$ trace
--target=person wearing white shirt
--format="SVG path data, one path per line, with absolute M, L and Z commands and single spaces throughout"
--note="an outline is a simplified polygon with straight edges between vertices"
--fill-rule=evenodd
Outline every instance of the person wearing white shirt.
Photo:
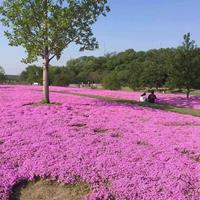
M 139 101 L 141 102 L 145 102 L 146 100 L 146 93 L 143 93 L 140 97 Z

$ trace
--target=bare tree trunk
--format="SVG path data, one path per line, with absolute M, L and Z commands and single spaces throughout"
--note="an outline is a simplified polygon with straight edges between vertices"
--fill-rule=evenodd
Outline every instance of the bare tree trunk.
M 44 58 L 43 75 L 43 103 L 50 103 L 49 96 L 49 60 L 50 62 L 49 57 L 49 51 L 48 46 L 45 46 L 44 53 Z M 48 22 L 47 24 L 48 18 L 48 0 L 44 0 L 45 10 L 45 18 L 46 16 L 45 25 L 45 45 L 47 45 L 48 41 Z
M 187 99 L 189 99 L 190 90 L 191 89 L 187 88 L 187 93 L 186 91 Z
M 49 60 L 47 59 L 46 58 L 44 63 L 43 70 L 43 103 L 50 103 L 49 96 Z

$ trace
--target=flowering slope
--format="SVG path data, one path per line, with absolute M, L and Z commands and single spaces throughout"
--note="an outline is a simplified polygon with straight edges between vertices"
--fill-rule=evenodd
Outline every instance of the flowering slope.
M 143 93 L 139 92 L 121 91 L 101 90 L 81 88 L 66 88 L 56 87 L 52 87 L 52 90 L 63 91 L 63 90 L 71 92 L 74 92 L 82 94 L 88 94 L 104 96 L 108 96 L 117 98 L 121 98 L 125 99 L 134 100 L 138 101 L 140 96 Z M 168 94 L 156 93 L 158 103 L 161 103 L 168 104 L 176 106 L 187 107 L 195 109 L 200 109 L 200 96 L 195 96 L 191 95 L 191 96 L 188 100 L 184 94 Z
M 61 105 L 47 106 L 33 106 L 28 103 L 37 102 L 41 99 L 41 92 L 35 91 L 33 87 L 22 87 L 0 86 L 0 199 L 6 200 L 14 184 L 24 179 L 32 180 L 35 176 L 48 177 L 67 183 L 71 183 L 81 179 L 91 184 L 92 192 L 85 199 L 111 199 L 111 195 L 120 200 L 200 200 L 200 118 L 141 107 L 108 102 L 70 95 L 53 93 L 51 97 L 52 101 L 62 103 Z

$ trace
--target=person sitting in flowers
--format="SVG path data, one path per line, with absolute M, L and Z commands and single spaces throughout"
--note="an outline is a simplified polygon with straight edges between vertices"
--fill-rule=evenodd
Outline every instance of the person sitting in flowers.
M 155 103 L 156 98 L 157 99 L 156 95 L 155 95 L 153 90 L 152 90 L 148 97 L 147 101 L 151 103 Z
M 145 102 L 147 100 L 146 95 L 146 93 L 143 93 L 140 97 L 139 101 L 141 102 Z

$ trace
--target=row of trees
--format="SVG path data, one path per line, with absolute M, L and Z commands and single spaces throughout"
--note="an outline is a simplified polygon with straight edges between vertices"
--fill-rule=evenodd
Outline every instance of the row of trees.
M 50 63 L 53 58 L 59 59 L 63 51 L 71 42 L 80 45 L 80 50 L 92 50 L 98 48 L 98 44 L 92 32 L 92 26 L 97 20 L 100 15 L 106 16 L 109 11 L 107 0 L 61 0 L 57 1 L 51 0 L 40 0 L 34 1 L 18 0 L 12 1 L 8 0 L 4 0 L 0 8 L 0 20 L 7 29 L 5 33 L 11 46 L 22 46 L 27 51 L 27 57 L 22 61 L 26 63 L 32 63 L 40 57 L 44 60 L 43 73 L 39 67 L 29 66 L 21 75 L 21 79 L 29 82 L 33 79 L 43 84 L 43 103 L 50 103 L 49 96 L 49 83 L 57 85 L 65 85 L 74 82 L 80 83 L 89 80 L 97 82 L 102 82 L 105 88 L 117 89 L 123 86 L 128 86 L 134 89 L 145 87 L 159 87 L 167 86 L 187 89 L 187 97 L 189 97 L 190 89 L 199 87 L 199 72 L 199 48 L 196 47 L 195 42 L 190 39 L 190 33 L 184 35 L 184 42 L 179 48 L 153 50 L 136 52 L 131 49 L 118 54 L 109 54 L 103 57 L 96 58 L 94 57 L 83 57 L 67 62 L 66 66 L 60 68 L 56 67 L 50 68 Z M 34 72 L 31 76 L 28 74 Z
M 66 86 L 73 82 L 73 78 L 74 76 L 68 68 L 66 67 L 50 66 L 49 71 L 49 83 L 50 85 L 61 86 Z M 29 65 L 20 75 L 20 82 L 23 83 L 27 84 L 31 84 L 35 82 L 39 83 L 41 86 L 43 81 L 42 79 L 42 75 L 43 71 L 42 67 L 34 65 Z
M 189 33 L 184 36 L 184 40 L 181 46 L 177 48 L 169 48 L 137 52 L 132 49 L 129 49 L 120 53 L 111 53 L 101 57 L 82 57 L 68 61 L 64 67 L 51 67 L 49 72 L 50 84 L 55 85 L 67 85 L 71 83 L 87 83 L 88 81 L 98 83 L 102 83 L 105 88 L 112 89 L 120 89 L 123 85 L 134 89 L 140 89 L 145 87 L 152 88 L 157 88 L 161 87 L 186 89 L 188 98 L 191 88 L 200 88 L 200 49 L 196 46 L 194 41 L 190 37 Z M 42 68 L 35 66 L 29 66 L 22 72 L 21 77 L 22 80 L 29 83 L 36 82 L 42 83 Z

